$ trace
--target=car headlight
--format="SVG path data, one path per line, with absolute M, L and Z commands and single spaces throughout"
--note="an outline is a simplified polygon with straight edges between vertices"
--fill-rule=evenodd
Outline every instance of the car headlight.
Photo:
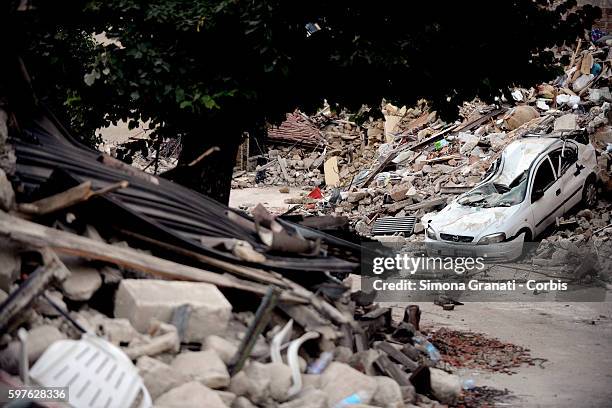
M 506 234 L 502 232 L 498 233 L 496 233 L 488 235 L 483 237 L 479 240 L 478 245 L 482 245 L 498 243 L 502 242 L 506 240 Z
M 433 240 L 437 240 L 436 235 L 432 227 L 430 226 L 429 225 L 426 229 L 426 236 L 431 239 Z

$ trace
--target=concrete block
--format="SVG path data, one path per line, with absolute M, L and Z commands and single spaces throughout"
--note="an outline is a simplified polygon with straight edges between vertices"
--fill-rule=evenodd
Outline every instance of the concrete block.
M 144 356 L 138 359 L 137 367 L 146 387 L 150 394 L 152 399 L 154 400 L 164 393 L 170 390 L 190 381 L 189 377 L 186 376 L 164 363 L 156 359 L 146 356 Z
M 200 408 L 204 407 L 209 408 L 227 408 L 218 394 L 214 391 L 198 382 L 194 381 L 182 385 L 171 390 L 165 393 L 155 400 L 155 408 Z
M 238 348 L 236 345 L 222 337 L 214 335 L 206 337 L 202 348 L 207 349 L 214 350 L 216 353 L 226 365 L 230 363 L 231 359 L 237 354 Z
M 71 273 L 66 280 L 62 282 L 61 287 L 63 294 L 69 299 L 77 301 L 88 301 L 93 295 L 102 285 L 102 279 L 100 274 L 96 268 L 81 264 L 66 264 Z
M 179 354 L 171 363 L 172 368 L 181 373 L 188 376 L 193 380 L 198 381 L 210 388 L 215 389 L 226 387 L 230 385 L 230 377 L 227 369 L 225 365 L 218 355 L 212 350 L 208 350 L 197 352 L 187 352 Z
M 207 283 L 157 280 L 147 279 L 138 280 L 132 279 L 125 279 L 120 282 L 115 301 L 115 316 L 129 319 L 133 326 L 142 333 L 146 332 L 152 319 L 169 322 L 175 309 L 182 305 L 187 304 L 192 308 L 186 328 L 184 341 L 191 342 L 201 342 L 209 335 L 222 335 L 225 331 L 231 316 L 231 305 L 216 286 Z
M 577 127 L 576 121 L 578 116 L 574 114 L 566 114 L 554 120 L 554 131 L 575 130 Z
M 376 391 L 378 386 L 377 381 L 372 377 L 366 375 L 343 363 L 332 362 L 324 372 L 321 377 L 322 390 L 328 395 L 328 402 L 332 405 L 337 403 L 348 396 L 361 391 L 365 397 L 363 403 L 368 404 Z

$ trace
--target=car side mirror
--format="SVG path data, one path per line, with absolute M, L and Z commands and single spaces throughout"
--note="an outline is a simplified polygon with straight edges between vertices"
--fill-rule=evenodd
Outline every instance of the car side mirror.
M 576 163 L 576 171 L 574 172 L 574 176 L 578 176 L 585 167 L 581 165 L 578 163 Z
M 544 190 L 540 188 L 533 190 L 531 197 L 532 198 L 532 202 L 538 201 L 539 199 L 543 197 L 544 193 Z

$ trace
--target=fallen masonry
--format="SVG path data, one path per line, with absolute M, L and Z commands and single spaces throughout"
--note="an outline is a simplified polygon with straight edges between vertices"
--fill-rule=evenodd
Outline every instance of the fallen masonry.
M 281 126 L 269 128 L 268 147 L 234 175 L 233 187 L 278 186 L 280 195 L 303 187 L 301 197 L 290 199 L 290 213 L 279 216 L 256 204 L 233 210 L 156 175 L 175 164 L 176 149 L 166 144 L 161 161 L 152 161 L 147 143 L 130 146 L 102 146 L 103 153 L 80 147 L 48 111 L 8 111 L 15 120 L 8 123 L 4 105 L 0 108 L 1 151 L 14 151 L 14 161 L 0 170 L 0 385 L 18 387 L 32 381 L 45 386 L 62 386 L 72 381 L 83 393 L 71 393 L 71 399 L 105 394 L 108 407 L 122 397 L 127 406 L 140 399 L 149 407 L 337 407 L 346 405 L 380 407 L 435 407 L 500 402 L 508 392 L 484 387 L 468 388 L 455 372 L 463 366 L 512 374 L 519 366 L 543 363 L 526 349 L 475 333 L 421 328 L 419 306 L 409 305 L 399 318 L 375 302 L 374 294 L 351 289 L 349 274 L 358 272 L 361 255 L 369 250 L 345 238 L 355 230 L 364 241 L 373 238 L 397 250 L 422 242 L 425 228 L 420 219 L 477 185 L 507 145 L 529 133 L 547 134 L 580 130 L 596 149 L 600 200 L 594 207 L 557 218 L 554 230 L 536 247 L 532 262 L 513 266 L 536 274 L 549 267 L 566 281 L 610 281 L 612 253 L 606 251 L 612 233 L 611 204 L 605 195 L 612 187 L 612 129 L 609 86 L 612 75 L 609 44 L 593 44 L 579 51 L 565 46 L 552 50 L 558 60 L 571 54 L 572 62 L 557 80 L 530 89 L 514 88 L 511 101 L 503 97 L 494 105 L 475 100 L 460 106 L 460 118 L 453 122 L 442 120 L 425 99 L 410 108 L 384 103 L 380 108 L 384 120 L 360 111 L 363 123 L 348 111 L 334 112 L 327 106 L 313 116 L 292 112 Z M 75 378 L 68 365 L 80 355 L 91 365 L 82 372 L 98 381 Z M 104 379 L 123 380 L 112 367 L 119 367 L 128 379 L 120 390 L 110 392 Z M 147 173 L 121 163 L 123 149 L 141 149 L 133 164 Z M 462 303 L 442 296 L 437 302 L 448 311 Z M 601 70 L 593 79 L 586 73 L 597 64 Z M 578 244 L 589 248 L 588 257 L 579 251 Z M 47 376 L 49 367 L 63 371 Z

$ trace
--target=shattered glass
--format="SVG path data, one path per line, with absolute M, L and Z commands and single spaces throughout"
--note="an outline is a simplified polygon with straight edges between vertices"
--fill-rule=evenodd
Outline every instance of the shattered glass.
M 509 207 L 518 204 L 524 200 L 526 191 L 528 170 L 525 170 L 508 185 L 499 182 L 505 180 L 503 171 L 497 173 L 490 181 L 467 193 L 457 200 L 459 204 L 467 206 L 476 206 L 485 208 L 496 207 Z

